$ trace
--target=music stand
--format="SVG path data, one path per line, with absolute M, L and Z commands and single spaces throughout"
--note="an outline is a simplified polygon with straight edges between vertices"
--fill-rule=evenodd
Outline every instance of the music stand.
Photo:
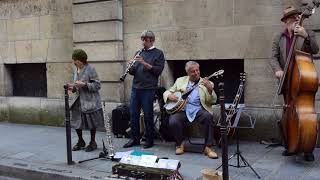
M 230 166 L 238 168 L 247 167 L 249 167 L 255 174 L 259 179 L 261 178 L 259 175 L 249 163 L 246 159 L 241 153 L 239 146 L 239 129 L 254 129 L 256 121 L 256 119 L 252 117 L 248 114 L 244 112 L 245 105 L 243 104 L 239 104 L 238 106 L 235 114 L 236 116 L 232 125 L 230 126 L 226 126 L 229 128 L 233 128 L 235 129 L 236 139 L 236 146 L 237 144 L 236 152 L 228 158 L 228 161 L 234 157 L 238 158 L 237 159 L 237 163 L 236 165 L 228 164 Z M 249 125 L 247 126 L 243 126 L 239 125 L 240 118 L 241 114 L 242 114 L 248 117 L 249 119 Z M 226 109 L 228 109 L 229 105 L 227 104 L 225 104 Z M 217 170 L 222 166 L 221 164 L 220 166 L 215 169 Z M 245 165 L 241 165 L 241 160 L 242 162 Z

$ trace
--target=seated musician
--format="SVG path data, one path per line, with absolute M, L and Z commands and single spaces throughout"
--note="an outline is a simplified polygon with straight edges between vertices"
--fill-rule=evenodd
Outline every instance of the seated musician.
M 219 157 L 217 154 L 211 147 L 213 144 L 213 128 L 217 121 L 214 121 L 212 113 L 213 113 L 212 106 L 216 101 L 217 98 L 213 88 L 215 85 L 206 78 L 201 78 L 200 76 L 199 63 L 192 61 L 188 61 L 185 66 L 185 69 L 188 75 L 183 77 L 178 78 L 173 86 L 163 94 L 165 102 L 169 101 L 178 101 L 178 97 L 173 94 L 173 93 L 178 91 L 183 92 L 187 91 L 194 85 L 199 81 L 199 85 L 191 92 L 187 98 L 187 103 L 183 111 L 177 112 L 169 117 L 169 126 L 172 133 L 175 139 L 176 143 L 176 154 L 180 155 L 184 153 L 184 134 L 187 123 L 192 123 L 196 121 L 200 121 L 203 124 L 204 130 L 205 143 L 204 154 L 211 158 L 215 159 Z
M 301 26 L 297 23 L 298 19 L 298 15 L 302 13 L 292 6 L 288 6 L 284 11 L 283 16 L 281 19 L 285 26 L 284 30 L 277 34 L 273 40 L 272 53 L 272 58 L 270 62 L 272 68 L 276 77 L 280 80 L 284 73 L 284 69 L 287 57 L 290 47 L 293 42 L 294 34 L 302 38 L 303 42 L 302 46 L 296 48 L 308 53 L 313 54 L 317 54 L 319 50 L 318 44 L 317 44 L 314 32 L 310 30 L 306 30 L 305 28 Z M 305 152 L 304 157 L 306 161 L 313 161 L 314 157 L 313 152 Z M 290 153 L 286 150 L 281 154 L 285 156 L 293 155 L 295 153 Z

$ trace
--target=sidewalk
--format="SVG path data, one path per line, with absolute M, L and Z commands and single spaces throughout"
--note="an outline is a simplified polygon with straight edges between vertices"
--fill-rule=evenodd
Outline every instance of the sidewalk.
M 100 159 L 73 165 L 67 165 L 66 158 L 65 128 L 39 126 L 23 125 L 4 123 L 0 123 L 0 180 L 2 176 L 15 177 L 21 179 L 47 179 L 106 179 L 111 173 L 111 167 L 115 162 Z M 304 162 L 302 156 L 290 157 L 285 157 L 281 156 L 282 147 L 272 148 L 268 148 L 256 142 L 241 142 L 240 149 L 245 157 L 263 179 L 300 180 L 320 180 L 320 148 L 315 149 L 315 162 Z M 176 157 L 173 143 L 164 143 L 157 141 L 155 146 L 147 150 L 153 152 L 159 157 L 167 157 L 181 160 L 181 167 L 179 171 L 185 179 L 190 180 L 202 179 L 200 171 L 205 168 L 217 168 L 221 163 L 221 158 L 214 160 L 208 158 L 202 154 L 196 153 L 188 153 Z M 77 162 L 80 160 L 96 157 L 102 149 L 101 140 L 105 134 L 99 131 L 96 138 L 99 149 L 89 153 L 83 151 L 73 152 L 73 160 Z M 230 179 L 241 179 L 245 180 L 252 179 L 257 179 L 254 173 L 248 168 L 239 168 L 229 167 L 229 173 Z M 124 151 L 128 150 L 121 147 L 128 139 L 114 138 L 115 151 Z M 229 146 L 229 156 L 233 154 L 236 148 L 235 144 Z M 72 130 L 72 139 L 73 145 L 77 140 L 76 134 Z M 86 141 L 90 138 L 89 132 L 85 132 L 84 137 Z M 236 157 L 230 162 L 236 164 Z M 220 156 L 221 149 L 216 148 Z M 134 149 L 139 149 L 143 147 L 138 147 Z

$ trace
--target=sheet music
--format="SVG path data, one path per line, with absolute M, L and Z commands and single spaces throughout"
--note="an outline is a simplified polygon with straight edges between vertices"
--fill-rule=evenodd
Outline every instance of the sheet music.
M 130 154 L 134 151 L 132 150 L 128 151 L 122 152 L 116 152 L 114 158 L 117 159 L 121 159 L 121 158 Z
M 140 166 L 150 167 L 154 167 L 155 165 L 156 159 L 157 161 L 157 156 L 151 155 L 142 155 L 139 163 Z
M 179 160 L 171 159 L 159 159 L 158 163 L 156 163 L 155 167 L 160 168 L 168 169 L 177 170 L 179 165 L 180 160 L 179 162 Z

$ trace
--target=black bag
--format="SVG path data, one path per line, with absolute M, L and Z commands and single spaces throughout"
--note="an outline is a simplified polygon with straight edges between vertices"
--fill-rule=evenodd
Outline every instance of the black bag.
M 164 109 L 161 113 L 160 120 L 161 124 L 160 125 L 159 132 L 164 140 L 169 142 L 174 141 L 174 138 L 170 129 L 169 124 L 169 116 L 170 116 Z
M 129 137 L 126 131 L 129 127 L 130 115 L 129 107 L 126 105 L 121 105 L 112 110 L 112 130 L 116 138 L 117 137 L 124 137 L 128 138 Z
M 163 93 L 167 90 L 163 87 L 158 87 L 156 90 L 156 97 L 158 100 L 159 105 L 160 109 L 160 123 L 159 132 L 162 138 L 166 141 L 171 142 L 169 141 L 174 141 L 174 138 L 171 131 L 169 127 L 169 116 L 170 116 L 166 111 L 164 107 L 164 103 L 165 105 L 163 98 Z

